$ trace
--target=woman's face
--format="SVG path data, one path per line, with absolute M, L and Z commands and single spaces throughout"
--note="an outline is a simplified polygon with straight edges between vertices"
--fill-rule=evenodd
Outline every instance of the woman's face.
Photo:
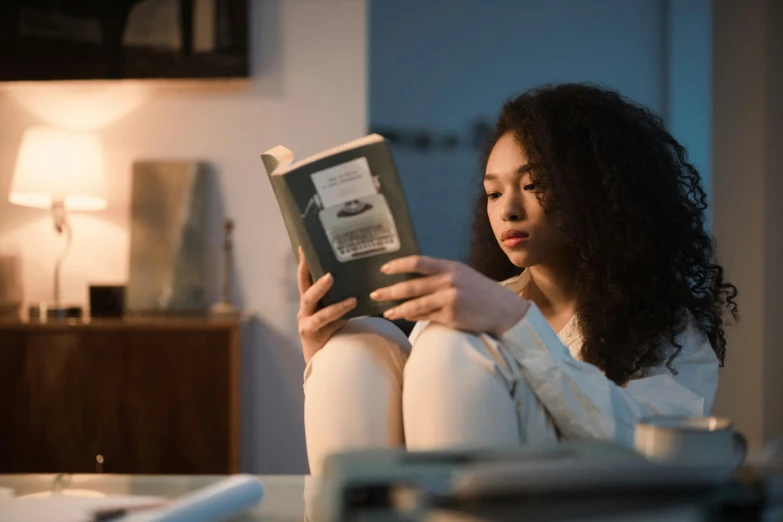
M 563 242 L 561 232 L 552 222 L 538 201 L 529 173 L 530 167 L 523 149 L 512 135 L 508 133 L 500 138 L 491 151 L 485 172 L 484 187 L 488 197 L 487 206 L 488 217 L 494 234 L 500 246 L 513 264 L 519 267 L 528 267 L 540 264 L 555 263 L 562 250 Z

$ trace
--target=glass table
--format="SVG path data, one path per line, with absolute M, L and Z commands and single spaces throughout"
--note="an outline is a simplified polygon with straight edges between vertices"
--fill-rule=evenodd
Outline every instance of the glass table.
M 49 474 L 0 474 L 0 488 L 8 488 L 0 491 L 0 495 L 12 495 L 19 496 L 53 490 L 58 479 L 63 489 L 73 489 L 97 491 L 104 494 L 176 497 L 189 493 L 226 477 L 214 476 L 192 475 L 185 476 L 167 475 L 137 475 L 83 474 L 63 475 Z M 253 509 L 232 520 L 239 522 L 261 521 L 270 522 L 300 522 L 304 521 L 305 507 L 304 494 L 306 477 L 308 482 L 308 490 L 312 490 L 313 478 L 302 476 L 264 476 L 258 476 L 265 487 L 264 499 Z

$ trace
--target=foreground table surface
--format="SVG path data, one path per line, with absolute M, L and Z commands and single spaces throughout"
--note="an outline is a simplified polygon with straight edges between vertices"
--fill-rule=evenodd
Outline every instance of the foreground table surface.
M 174 497 L 181 496 L 222 479 L 225 476 L 209 476 L 195 475 L 187 476 L 165 475 L 72 474 L 64 476 L 64 486 L 69 489 L 85 489 L 98 491 L 105 494 Z M 303 496 L 305 476 L 258 476 L 265 488 L 265 496 L 261 503 L 247 513 L 235 519 L 238 522 L 252 521 L 283 522 L 295 521 L 300 522 L 304 519 L 304 501 Z M 11 488 L 17 496 L 52 490 L 57 474 L 20 474 L 18 475 L 0 475 L 0 488 Z

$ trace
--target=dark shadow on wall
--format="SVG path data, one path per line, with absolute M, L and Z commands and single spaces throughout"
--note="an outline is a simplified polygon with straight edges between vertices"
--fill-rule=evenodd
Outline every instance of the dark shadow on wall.
M 299 345 L 254 316 L 243 325 L 242 334 L 242 453 L 241 469 L 246 472 L 266 474 L 304 474 L 309 472 L 306 455 L 303 418 L 304 398 L 301 384 L 304 365 Z

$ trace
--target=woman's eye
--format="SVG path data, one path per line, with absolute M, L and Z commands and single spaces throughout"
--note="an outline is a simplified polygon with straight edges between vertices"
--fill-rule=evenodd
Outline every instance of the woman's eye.
M 491 192 L 487 194 L 487 198 L 490 200 L 494 200 L 500 197 L 500 193 L 498 192 Z
M 536 189 L 535 184 L 531 183 L 529 183 L 523 187 L 523 190 L 529 191 L 533 191 Z

